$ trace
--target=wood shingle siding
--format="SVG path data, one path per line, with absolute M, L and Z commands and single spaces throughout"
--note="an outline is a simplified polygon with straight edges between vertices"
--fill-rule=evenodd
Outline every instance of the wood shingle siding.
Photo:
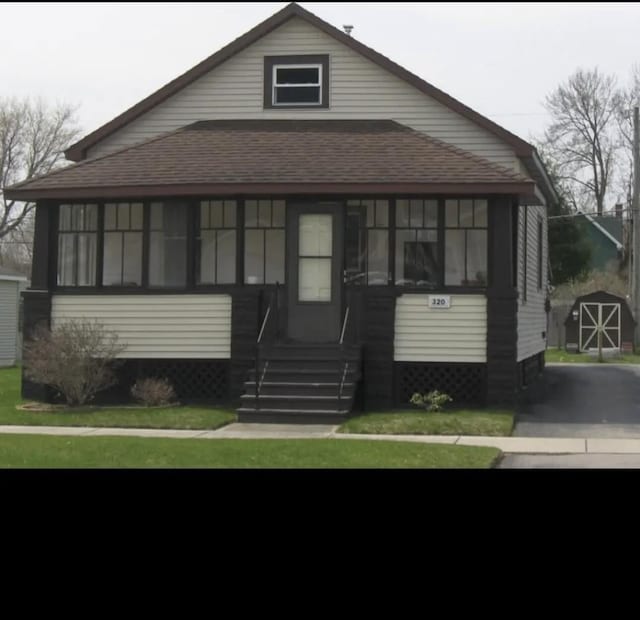
M 451 308 L 446 310 L 435 310 L 428 307 L 429 295 L 407 294 L 398 298 L 396 306 L 395 333 L 395 361 L 420 362 L 482 363 L 487 361 L 487 301 L 485 295 L 451 295 Z
M 88 157 L 102 155 L 201 120 L 228 119 L 276 119 L 285 117 L 292 119 L 391 119 L 466 150 L 512 170 L 516 170 L 517 160 L 512 148 L 493 134 L 452 110 L 300 18 L 293 18 L 255 43 L 105 139 L 89 150 Z M 330 54 L 330 87 L 329 110 L 282 110 L 264 109 L 263 76 L 264 56 Z
M 120 342 L 128 345 L 127 350 L 119 357 L 133 359 L 229 359 L 231 346 L 231 297 L 227 295 L 170 295 L 136 296 L 54 295 L 52 307 L 52 323 L 54 327 L 65 320 L 78 319 L 95 320 L 118 334 Z
M 525 360 L 545 350 L 546 342 L 547 320 L 545 309 L 545 301 L 547 297 L 547 280 L 548 246 L 546 212 L 544 207 L 539 206 L 520 207 L 518 222 L 518 289 L 520 293 L 518 305 L 518 347 L 517 362 Z M 542 218 L 543 224 L 542 288 L 538 290 L 538 226 L 539 218 Z M 527 256 L 527 262 L 525 270 L 525 247 Z M 526 301 L 524 295 L 526 273 Z M 527 239 L 525 245 L 525 221 Z

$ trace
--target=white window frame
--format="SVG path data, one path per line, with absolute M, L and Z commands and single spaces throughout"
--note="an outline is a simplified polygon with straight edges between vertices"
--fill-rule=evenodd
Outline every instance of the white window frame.
M 277 64 L 273 66 L 272 83 L 272 107 L 289 107 L 293 106 L 316 107 L 321 107 L 323 100 L 323 68 L 322 64 L 312 63 L 314 64 Z M 278 69 L 318 69 L 318 83 L 298 84 L 278 84 L 277 79 L 277 75 Z M 319 88 L 319 98 L 317 102 L 292 102 L 278 103 L 276 95 L 278 88 Z

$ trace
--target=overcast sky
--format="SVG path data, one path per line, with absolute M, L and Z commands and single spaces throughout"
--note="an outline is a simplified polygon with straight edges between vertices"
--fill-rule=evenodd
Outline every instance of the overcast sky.
M 542 106 L 545 96 L 579 67 L 596 67 L 626 82 L 633 63 L 640 63 L 640 3 L 364 3 L 300 2 L 302 6 L 337 27 L 354 24 L 353 36 L 526 140 L 542 132 L 548 119 Z M 79 119 L 85 134 L 96 129 L 285 6 L 284 2 L 192 3 L 5 3 L 0 3 L 2 52 L 0 56 L 0 96 L 40 96 L 50 101 L 65 101 L 79 105 Z

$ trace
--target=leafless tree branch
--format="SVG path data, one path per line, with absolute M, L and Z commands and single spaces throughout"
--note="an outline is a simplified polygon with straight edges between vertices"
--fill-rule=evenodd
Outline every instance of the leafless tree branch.
M 7 199 L 2 190 L 16 183 L 45 175 L 64 164 L 64 150 L 79 137 L 80 132 L 76 119 L 76 108 L 66 103 L 50 105 L 41 100 L 6 98 L 0 98 L 0 263 L 4 254 L 2 240 L 10 239 L 15 244 L 15 234 L 25 242 L 30 228 L 27 224 L 34 205 Z

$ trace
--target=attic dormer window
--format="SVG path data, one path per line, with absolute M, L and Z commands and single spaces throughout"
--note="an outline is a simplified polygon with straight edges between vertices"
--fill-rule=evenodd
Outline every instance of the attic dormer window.
M 329 68 L 328 55 L 308 56 L 265 57 L 264 76 L 265 80 L 265 108 L 281 109 L 302 108 L 329 108 Z

